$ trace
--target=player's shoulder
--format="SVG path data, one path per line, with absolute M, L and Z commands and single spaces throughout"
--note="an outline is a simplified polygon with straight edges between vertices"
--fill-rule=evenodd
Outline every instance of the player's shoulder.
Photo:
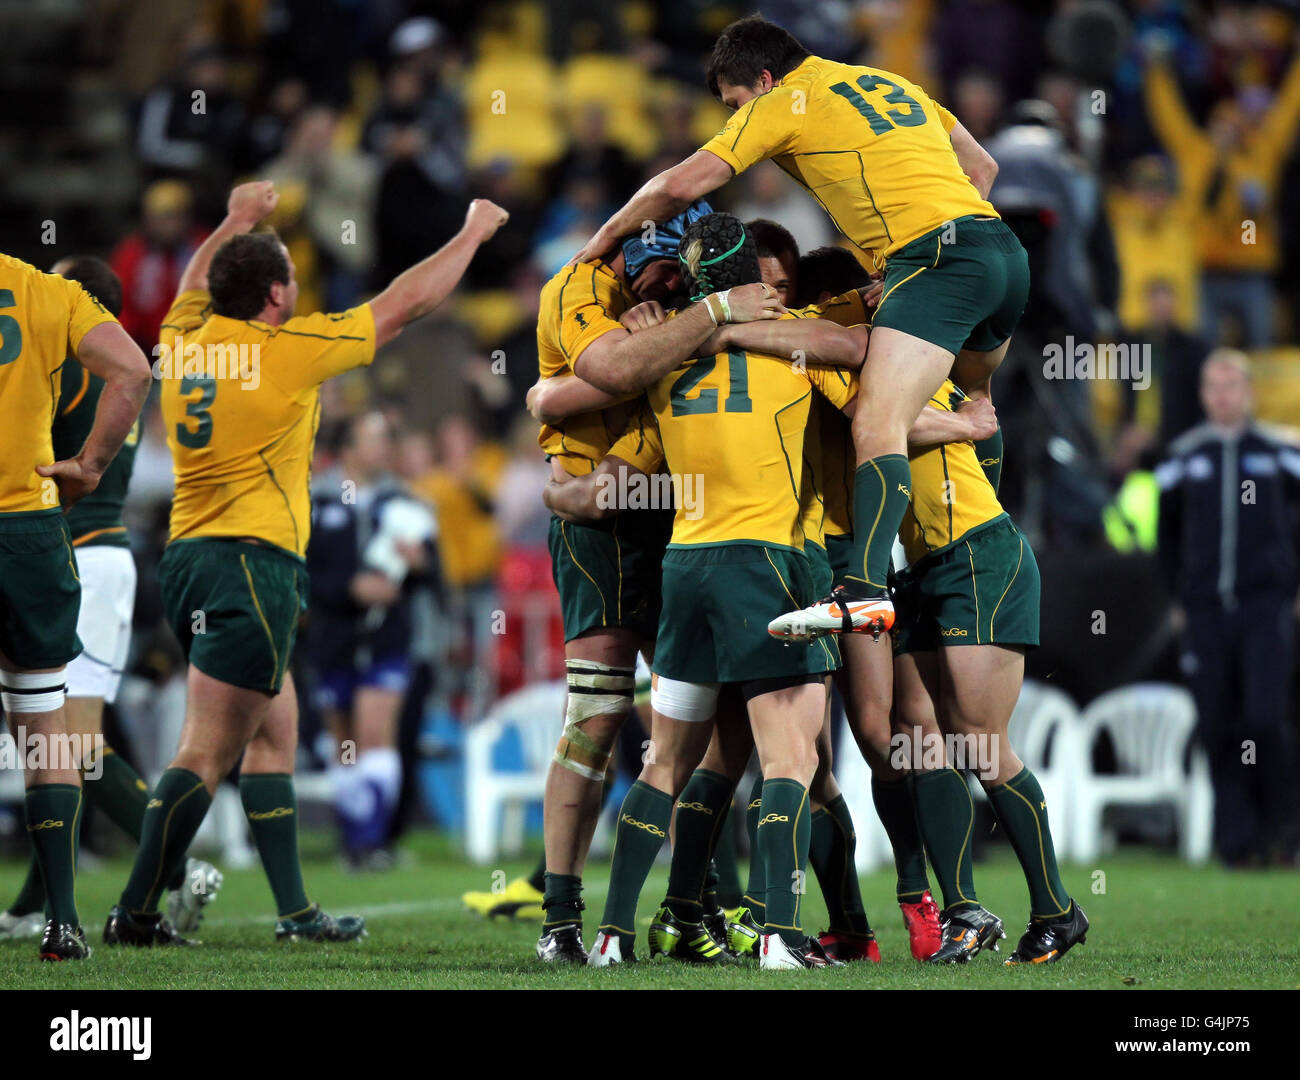
M 622 286 L 617 276 L 603 259 L 563 265 L 544 285 L 541 292 L 542 297 L 564 298 L 567 303 L 573 297 L 590 299 L 593 294 L 604 294 L 621 290 Z
M 82 290 L 77 282 L 59 275 L 48 273 L 17 257 L 0 253 L 0 286 L 10 291 L 19 288 L 28 293 L 35 293 L 39 295 L 56 295 L 66 297 L 74 296 Z
M 340 312 L 320 312 L 292 317 L 277 326 L 254 320 L 246 320 L 249 327 L 273 339 L 280 338 L 291 340 L 295 338 L 318 340 L 348 340 L 365 341 L 367 337 L 363 327 L 359 325 L 369 311 L 369 304 L 362 304 Z

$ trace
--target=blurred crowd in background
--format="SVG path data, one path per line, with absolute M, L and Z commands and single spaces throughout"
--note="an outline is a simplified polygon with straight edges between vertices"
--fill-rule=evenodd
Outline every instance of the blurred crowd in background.
M 39 0 L 0 6 L 6 48 L 0 248 L 44 267 L 72 251 L 107 255 L 125 284 L 125 327 L 148 353 L 190 253 L 220 217 L 230 184 L 252 176 L 276 180 L 282 195 L 273 223 L 292 253 L 301 286 L 299 313 L 352 307 L 453 235 L 472 196 L 487 196 L 511 211 L 510 223 L 478 254 L 456 298 L 381 353 L 371 369 L 325 385 L 315 475 L 330 475 L 360 418 L 368 418 L 368 469 L 399 481 L 437 515 L 436 566 L 422 578 L 408 648 L 418 671 L 405 712 L 406 752 L 438 755 L 438 732 L 472 720 L 503 692 L 557 671 L 562 655 L 540 492 L 548 473 L 523 401 L 537 373 L 535 331 L 539 287 L 647 177 L 688 155 L 726 122 L 704 85 L 704 61 L 719 29 L 753 9 L 787 26 L 814 54 L 900 71 L 949 107 L 1000 163 L 992 200 L 1027 245 L 1035 291 L 995 394 L 1008 440 L 1002 500 L 1043 551 L 1110 554 L 1154 551 L 1155 497 L 1146 482 L 1174 439 L 1202 418 L 1197 375 L 1208 352 L 1222 346 L 1247 348 L 1262 418 L 1300 419 L 1300 198 L 1300 154 L 1300 41 L 1291 5 L 1153 0 L 1017 3 L 994 0 L 772 0 L 755 5 L 651 0 Z M 172 470 L 156 402 L 147 407 L 128 511 L 141 577 L 132 675 L 158 687 L 177 677 L 180 653 L 161 626 L 153 569 L 166 534 Z M 768 162 L 719 191 L 714 207 L 785 224 L 804 250 L 841 241 L 817 203 Z M 1149 344 L 1153 379 L 1144 390 L 1120 380 L 1047 380 L 1042 371 L 1045 344 L 1075 342 Z M 302 657 L 306 754 L 312 754 L 313 672 Z

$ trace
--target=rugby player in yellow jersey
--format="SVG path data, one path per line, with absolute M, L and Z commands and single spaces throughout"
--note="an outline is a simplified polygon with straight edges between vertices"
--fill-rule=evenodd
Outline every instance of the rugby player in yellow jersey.
M 563 613 L 568 689 L 564 729 L 548 774 L 544 803 L 545 878 L 543 931 L 535 951 L 541 961 L 583 964 L 581 874 L 601 806 L 603 782 L 618 731 L 632 703 L 637 650 L 651 656 L 658 617 L 660 564 L 672 515 L 644 509 L 594 526 L 553 519 L 550 530 L 551 562 Z M 592 369 L 619 373 L 602 391 L 589 384 L 577 387 L 583 397 L 554 424 L 543 423 L 538 439 L 557 473 L 577 476 L 591 473 L 625 429 L 653 423 L 640 390 L 700 344 L 721 320 L 771 317 L 784 310 L 761 284 L 704 300 L 674 320 L 633 336 L 618 320 L 636 301 L 666 298 L 679 284 L 675 247 L 685 224 L 709 212 L 706 204 L 689 208 L 642 236 L 640 223 L 612 258 L 562 268 L 541 290 L 538 329 L 539 370 L 542 382 Z
M 0 254 L 0 698 L 25 762 L 25 821 L 45 888 L 48 915 L 38 952 L 42 960 L 84 959 L 90 953 L 75 905 L 75 868 L 82 803 L 81 779 L 66 736 L 66 665 L 82 651 L 77 629 L 81 590 L 71 539 L 63 512 L 94 491 L 135 424 L 150 386 L 147 360 L 114 317 L 76 281 L 42 272 L 12 256 Z M 69 354 L 105 382 L 89 432 L 73 457 L 55 460 L 51 423 L 61 391 L 61 369 Z
M 959 736 L 981 752 L 964 766 L 975 773 L 1024 871 L 1030 897 L 1030 924 L 1006 964 L 1054 962 L 1085 938 L 1089 925 L 1085 914 L 1064 888 L 1057 865 L 1044 795 L 1034 774 L 1017 756 L 1008 738 L 1008 724 L 1022 686 L 1026 649 L 1038 645 L 1040 581 L 1032 548 L 1003 509 L 971 441 L 938 445 L 912 445 L 912 496 L 899 533 L 909 565 L 896 575 L 895 594 L 899 615 L 894 629 L 899 731 L 914 743 L 914 729 L 927 729 L 935 715 L 942 732 Z M 975 818 L 964 776 L 954 768 L 924 769 L 922 748 L 912 745 L 911 764 L 917 796 L 918 820 L 945 898 L 943 945 L 931 962 L 963 962 L 1004 936 L 1001 920 L 980 906 L 973 886 L 969 842 Z M 965 395 L 948 379 L 923 412 L 953 412 Z
M 989 382 L 1023 310 L 1028 292 L 1028 256 L 986 199 L 997 166 L 955 118 L 905 77 L 873 68 L 835 63 L 809 54 L 791 34 L 757 15 L 729 25 L 716 42 L 707 75 L 711 91 L 736 112 L 724 129 L 691 157 L 651 179 L 579 252 L 577 260 L 594 259 L 640 221 L 664 219 L 762 159 L 771 158 L 816 197 L 844 235 L 872 256 L 885 275 L 853 426 L 857 465 L 853 492 L 858 518 L 872 524 L 856 531 L 850 568 L 830 598 L 778 620 L 773 629 L 789 633 L 793 626 L 816 634 L 888 629 L 894 618 L 887 582 L 891 546 L 909 498 L 907 431 L 949 372 L 972 394 L 989 397 Z
M 138 421 L 93 492 L 77 501 L 65 515 L 82 589 L 76 630 L 84 649 L 66 668 L 67 696 L 65 715 L 68 732 L 76 736 L 71 749 L 78 755 L 86 804 L 100 811 L 138 842 L 149 789 L 129 762 L 104 741 L 102 723 L 104 705 L 115 700 L 130 643 L 136 587 L 136 570 L 122 514 L 135 457 L 140 425 Z M 92 428 L 105 381 L 85 371 L 74 356 L 67 357 L 61 370 L 59 399 L 52 427 L 53 452 L 58 456 L 75 456 Z M 222 885 L 222 875 L 207 862 L 189 858 L 168 885 L 170 918 L 181 929 L 193 929 Z M 107 262 L 95 257 L 74 256 L 57 261 L 50 271 L 78 282 L 115 317 L 121 314 L 123 299 L 122 284 Z M 0 938 L 42 933 L 46 893 L 33 849 L 26 878 L 14 902 L 0 916 Z
M 401 274 L 373 300 L 342 313 L 293 316 L 298 289 L 290 256 L 274 233 L 252 231 L 275 207 L 278 196 L 270 181 L 242 184 L 231 192 L 226 218 L 193 255 L 162 329 L 156 366 L 176 481 L 169 542 L 159 568 L 165 612 L 189 660 L 187 706 L 178 752 L 152 792 L 132 873 L 104 931 L 105 943 L 144 946 L 183 943 L 156 910 L 161 890 L 191 842 L 222 779 L 239 763 L 241 799 L 276 903 L 276 940 L 350 940 L 364 935 L 364 921 L 355 915 L 334 919 L 308 900 L 302 883 L 292 773 L 297 742 L 297 700 L 288 670 L 308 586 L 303 561 L 310 529 L 309 470 L 319 413 L 319 387 L 327 378 L 370 363 L 377 347 L 394 339 L 406 325 L 435 309 L 455 287 L 478 248 L 506 221 L 507 213 L 484 199 L 471 202 L 462 230 L 440 250 Z

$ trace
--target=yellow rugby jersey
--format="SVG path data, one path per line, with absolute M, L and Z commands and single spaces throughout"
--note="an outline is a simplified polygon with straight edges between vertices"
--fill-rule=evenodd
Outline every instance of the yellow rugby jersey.
M 51 429 L 61 389 L 61 368 L 66 358 L 77 351 L 85 334 L 97 325 L 117 320 L 76 281 L 41 272 L 26 262 L 0 254 L 0 424 L 4 433 L 0 452 L 0 514 L 49 511 L 60 506 L 56 485 L 35 473 L 36 466 L 54 463 Z
M 911 477 L 911 501 L 898 531 L 910 566 L 958 542 L 975 529 L 1003 515 L 1004 511 L 979 462 L 973 442 L 966 441 L 929 447 L 909 454 Z M 952 413 L 966 396 L 947 379 L 928 404 Z
M 675 475 L 699 477 L 692 488 L 698 495 L 692 516 L 679 506 L 674 522 L 671 547 L 754 542 L 803 550 L 801 486 L 804 474 L 803 445 L 814 388 L 840 407 L 852 397 L 837 371 L 813 367 L 797 371 L 786 359 L 736 349 L 689 360 L 650 387 L 647 394 L 656 417 L 668 470 Z
M 722 131 L 703 146 L 740 173 L 760 160 L 771 158 L 819 201 L 845 236 L 863 250 L 876 252 L 877 260 L 948 221 L 967 215 L 997 217 L 994 207 L 980 195 L 962 169 L 948 135 L 957 121 L 914 83 L 886 71 L 809 57 L 771 90 L 738 108 Z
M 642 398 L 636 412 L 629 420 L 622 434 L 610 448 L 607 456 L 617 457 L 649 475 L 661 471 L 664 463 L 663 447 L 656 419 L 648 403 Z
M 179 296 L 163 321 L 156 369 L 161 376 L 161 406 L 174 468 L 176 490 L 172 507 L 169 542 L 209 537 L 252 537 L 303 558 L 310 533 L 310 467 L 319 416 L 319 387 L 326 379 L 372 361 L 375 350 L 374 318 L 368 303 L 344 312 L 291 318 L 278 328 L 253 320 L 233 319 L 211 313 L 207 291 L 190 291 Z
M 592 343 L 611 330 L 623 330 L 618 318 L 636 302 L 617 275 L 601 260 L 564 267 L 541 289 L 537 334 L 539 371 L 541 379 L 573 374 L 573 361 Z M 558 458 L 571 476 L 592 472 L 624 430 L 630 418 L 638 414 L 640 393 L 602 410 L 574 415 L 554 425 L 542 424 L 538 440 L 543 451 Z
M 823 536 L 841 536 L 852 534 L 852 499 L 856 460 L 849 418 L 825 397 L 819 396 L 812 402 L 808 437 L 805 442 L 805 454 L 813 463 L 822 505 L 821 530 Z M 860 292 L 852 290 L 823 303 L 789 311 L 788 316 L 800 318 L 823 318 L 845 327 L 864 324 L 870 320 Z M 848 371 L 833 371 L 847 387 L 852 387 L 851 397 L 856 393 L 856 378 Z M 816 447 L 808 451 L 816 431 Z

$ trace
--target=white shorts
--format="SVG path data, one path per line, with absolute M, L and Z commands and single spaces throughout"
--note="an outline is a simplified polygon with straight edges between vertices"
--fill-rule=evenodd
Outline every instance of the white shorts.
M 77 629 L 84 651 L 67 665 L 68 697 L 102 698 L 108 704 L 114 701 L 129 652 L 137 575 L 131 551 L 127 548 L 103 545 L 94 545 L 75 549 L 82 590 Z

